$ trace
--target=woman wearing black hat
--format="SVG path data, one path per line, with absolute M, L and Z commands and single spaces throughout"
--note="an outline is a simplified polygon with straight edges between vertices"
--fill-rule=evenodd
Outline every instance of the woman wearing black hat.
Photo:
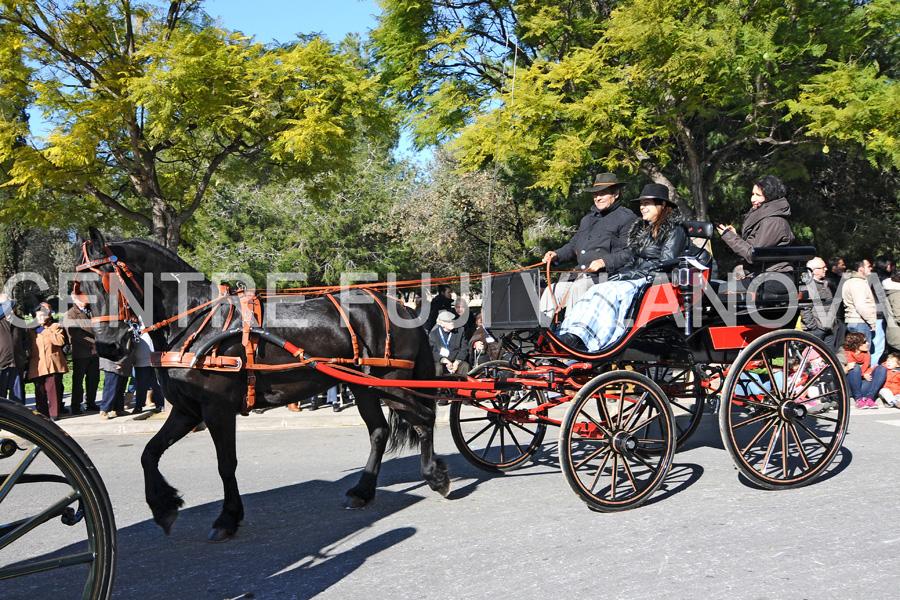
M 625 332 L 624 316 L 639 291 L 645 286 L 652 267 L 660 262 L 676 258 L 684 252 L 688 243 L 686 233 L 681 226 L 684 219 L 676 204 L 669 199 L 668 187 L 658 184 L 648 184 L 643 189 L 639 200 L 642 219 L 633 225 L 628 235 L 628 245 L 632 258 L 618 274 L 619 278 L 595 286 L 576 304 L 559 329 L 560 339 L 567 345 L 576 349 L 598 352 L 618 340 Z
M 746 216 L 739 235 L 732 225 L 718 225 L 717 230 L 726 244 L 743 259 L 744 263 L 735 269 L 735 274 L 741 277 L 751 276 L 760 270 L 752 265 L 751 254 L 754 247 L 786 246 L 791 244 L 795 239 L 788 219 L 791 215 L 791 208 L 786 197 L 787 193 L 786 188 L 779 178 L 767 175 L 754 182 L 751 195 L 751 210 Z M 766 271 L 792 271 L 792 265 L 787 262 L 767 265 Z

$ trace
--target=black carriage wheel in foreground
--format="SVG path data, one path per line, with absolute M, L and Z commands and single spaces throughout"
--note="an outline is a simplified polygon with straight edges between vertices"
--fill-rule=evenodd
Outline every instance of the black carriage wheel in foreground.
M 478 400 L 452 401 L 450 411 L 450 426 L 453 439 L 459 451 L 466 460 L 478 468 L 490 472 L 510 471 L 520 467 L 538 450 L 546 432 L 547 424 L 538 420 L 537 415 L 546 417 L 546 409 L 530 414 L 524 412 L 546 403 L 544 391 L 523 389 L 503 392 L 494 398 Z M 473 377 L 488 377 L 492 371 L 514 371 L 509 362 L 503 361 L 491 361 L 478 366 L 468 374 Z
M 632 371 L 616 370 L 599 375 L 584 386 L 571 402 L 561 427 L 559 442 L 559 454 L 562 470 L 569 484 L 578 496 L 593 509 L 605 512 L 619 511 L 637 507 L 649 498 L 663 482 L 671 466 L 675 450 L 673 415 L 668 400 L 657 384 L 645 376 Z
M 701 421 L 706 402 L 706 391 L 702 384 L 701 374 L 697 370 L 697 366 L 692 362 L 680 362 L 662 361 L 658 363 L 635 363 L 630 365 L 632 369 L 647 376 L 660 386 L 670 403 L 673 413 L 676 441 L 676 450 L 682 447 L 687 440 L 695 433 Z
M 74 440 L 48 419 L 18 404 L 0 398 L 0 580 L 23 576 L 31 586 L 31 578 L 49 577 L 54 582 L 55 598 L 105 599 L 111 597 L 117 552 L 116 528 L 112 508 L 105 487 L 94 465 Z M 47 539 L 48 529 L 54 541 L 53 549 L 41 549 L 37 556 L 27 534 L 39 526 L 42 532 L 42 539 Z M 67 582 L 73 583 L 71 597 L 64 593 Z
M 818 338 L 805 332 L 788 330 L 773 332 L 760 337 L 743 350 L 733 364 L 723 387 L 719 423 L 724 444 L 742 473 L 757 485 L 770 489 L 793 488 L 809 484 L 825 471 L 840 450 L 849 421 L 849 395 L 845 376 L 834 352 Z M 782 369 L 788 364 L 786 379 Z

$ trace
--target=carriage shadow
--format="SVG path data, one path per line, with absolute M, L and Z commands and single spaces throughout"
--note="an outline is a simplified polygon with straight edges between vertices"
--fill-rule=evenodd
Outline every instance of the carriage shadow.
M 834 460 L 824 472 L 810 484 L 813 485 L 829 480 L 845 470 L 851 463 L 853 459 L 853 454 L 846 446 L 842 446 Z M 779 491 L 777 490 L 771 490 L 762 487 L 753 482 L 740 472 L 738 478 L 739 482 L 746 487 L 759 490 L 768 491 Z
M 429 489 L 413 492 L 418 485 L 398 492 L 384 488 L 412 480 L 401 474 L 418 472 L 419 457 L 399 457 L 385 463 L 387 475 L 373 504 L 361 510 L 345 510 L 341 504 L 345 492 L 358 481 L 358 470 L 336 481 L 314 480 L 242 495 L 247 516 L 234 539 L 224 544 L 206 543 L 206 536 L 221 507 L 219 500 L 183 509 L 170 537 L 149 519 L 118 530 L 118 559 L 113 599 L 165 597 L 218 600 L 225 598 L 312 598 L 335 585 L 385 550 L 410 541 L 417 533 L 416 527 L 378 524 L 424 500 L 440 497 Z M 84 578 L 67 569 L 4 581 L 2 597 L 63 598 L 79 597 Z M 72 553 L 74 546 L 61 549 L 53 555 Z

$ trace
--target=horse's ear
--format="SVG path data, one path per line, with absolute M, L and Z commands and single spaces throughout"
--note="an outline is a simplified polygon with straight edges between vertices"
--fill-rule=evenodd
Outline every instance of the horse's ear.
M 90 241 L 97 246 L 102 247 L 106 245 L 105 236 L 96 228 L 90 225 L 89 230 Z
M 83 246 L 84 242 L 86 241 L 84 237 L 80 233 L 76 233 L 75 242 L 76 246 L 80 247 Z

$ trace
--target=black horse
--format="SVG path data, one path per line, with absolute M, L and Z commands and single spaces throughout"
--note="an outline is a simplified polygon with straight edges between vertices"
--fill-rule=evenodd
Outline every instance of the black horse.
M 221 542 L 233 536 L 244 516 L 236 479 L 236 417 L 241 410 L 248 387 L 248 371 L 222 372 L 193 368 L 157 368 L 157 372 L 165 397 L 173 407 L 160 431 L 149 441 L 142 454 L 146 499 L 156 521 L 168 535 L 183 503 L 177 490 L 166 481 L 157 467 L 165 450 L 204 422 L 216 446 L 219 473 L 224 485 L 224 503 L 208 539 Z M 135 337 L 118 315 L 124 308 L 109 284 L 125 271 L 124 284 L 145 311 L 151 289 L 145 289 L 145 274 L 150 276 L 152 291 L 152 316 L 144 319 L 144 326 L 159 323 L 196 308 L 215 297 L 212 284 L 172 252 L 152 242 L 136 239 L 108 241 L 93 227 L 88 240 L 81 240 L 78 290 L 89 298 L 99 354 L 116 361 L 126 355 Z M 445 463 L 434 455 L 433 441 L 435 402 L 401 389 L 351 385 L 359 411 L 368 428 L 371 447 L 369 457 L 358 484 L 348 491 L 345 505 L 354 509 L 365 505 L 374 499 L 382 458 L 387 448 L 420 444 L 422 476 L 432 489 L 446 496 L 451 486 Z M 352 327 L 348 328 L 335 303 L 323 296 L 303 300 L 281 296 L 261 300 L 263 316 L 277 310 L 277 324 L 263 330 L 304 349 L 306 356 L 354 359 L 351 330 L 356 333 L 357 357 L 384 357 L 388 328 L 383 310 L 371 295 L 347 290 L 334 299 L 346 294 L 369 296 L 366 304 L 358 297 L 343 310 Z M 319 394 L 339 382 L 310 367 L 258 373 L 255 384 L 257 407 L 280 406 Z M 155 350 L 180 350 L 190 336 L 197 334 L 190 346 L 191 353 L 222 333 L 224 314 L 239 301 L 228 295 L 223 302 L 199 309 L 151 333 Z M 382 379 L 433 379 L 434 365 L 422 328 L 389 327 L 391 355 L 413 368 L 366 366 L 352 368 Z M 297 359 L 265 336 L 259 340 L 256 362 L 270 364 L 296 363 Z M 216 355 L 247 358 L 240 334 L 220 340 Z M 381 409 L 380 399 L 390 410 L 390 426 Z M 203 324 L 211 310 L 219 312 L 204 328 Z M 400 314 L 409 320 L 412 316 L 398 305 Z M 391 300 L 377 294 L 382 304 Z M 240 324 L 240 305 L 235 308 Z

